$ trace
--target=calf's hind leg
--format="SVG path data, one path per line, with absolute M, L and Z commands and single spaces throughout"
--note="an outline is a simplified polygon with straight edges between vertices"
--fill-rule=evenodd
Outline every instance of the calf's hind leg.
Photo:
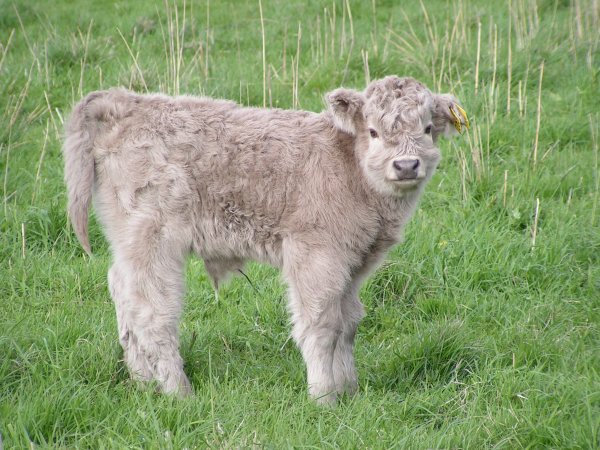
M 127 274 L 127 266 L 122 267 L 118 264 L 114 263 L 108 273 L 108 282 L 111 295 L 116 311 L 119 340 L 124 352 L 124 361 L 129 370 L 131 377 L 136 380 L 141 381 L 148 381 L 152 380 L 152 372 L 148 361 L 139 345 L 138 340 L 132 329 L 132 325 L 128 319 L 128 307 L 127 303 L 131 298 L 132 294 L 127 291 L 131 286 L 131 282 L 126 280 Z
M 156 380 L 164 393 L 177 393 L 183 395 L 191 393 L 191 386 L 183 371 L 183 362 L 179 352 L 178 326 L 182 308 L 182 300 L 184 288 L 183 272 L 185 252 L 176 250 L 182 247 L 176 242 L 170 242 L 166 239 L 159 241 L 137 239 L 125 248 L 116 248 L 114 254 L 115 261 L 109 273 L 109 281 L 111 293 L 116 308 L 120 342 L 124 350 L 124 358 L 133 378 L 144 381 Z

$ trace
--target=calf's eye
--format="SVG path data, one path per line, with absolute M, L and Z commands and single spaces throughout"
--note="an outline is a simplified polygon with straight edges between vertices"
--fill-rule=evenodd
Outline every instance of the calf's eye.
M 377 138 L 378 136 L 378 135 L 377 131 L 372 128 L 369 128 L 370 136 L 373 138 Z
M 432 128 L 431 124 L 430 126 L 429 124 L 425 129 L 425 131 L 424 129 L 425 134 L 431 134 Z

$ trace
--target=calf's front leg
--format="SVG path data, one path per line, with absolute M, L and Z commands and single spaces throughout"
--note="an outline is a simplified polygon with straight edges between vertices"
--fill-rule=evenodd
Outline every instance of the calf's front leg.
M 284 273 L 289 285 L 289 306 L 292 318 L 292 335 L 300 350 L 306 365 L 309 395 L 320 404 L 336 404 L 337 396 L 344 388 L 336 383 L 336 378 L 354 378 L 354 364 L 348 360 L 348 348 L 352 356 L 351 340 L 345 334 L 344 318 L 342 302 L 349 283 L 349 278 L 334 255 L 330 256 L 315 252 L 311 256 L 310 261 L 306 261 L 306 256 L 310 254 L 301 250 L 287 255 L 288 258 L 284 267 Z M 340 339 L 344 340 L 340 354 L 344 360 L 334 364 L 335 355 Z M 336 375 L 337 370 L 345 370 L 347 375 Z
M 361 320 L 364 316 L 364 308 L 359 298 L 358 294 L 359 286 L 353 284 L 341 300 L 342 328 L 335 347 L 333 363 L 333 372 L 336 390 L 339 394 L 344 393 L 352 395 L 358 390 L 358 382 L 353 352 L 354 348 L 354 342 L 357 329 Z

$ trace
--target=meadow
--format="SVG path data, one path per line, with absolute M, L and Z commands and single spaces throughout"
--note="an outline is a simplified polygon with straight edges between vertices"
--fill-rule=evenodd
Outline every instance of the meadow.
M 600 106 L 600 2 L 596 0 L 425 0 L 418 2 L 333 0 L 163 1 L 121 0 L 0 0 L 0 411 L 0 448 L 13 448 L 600 448 L 600 189 L 599 158 Z M 360 292 L 368 314 L 359 328 L 356 350 L 361 392 L 333 409 L 316 406 L 307 398 L 303 360 L 290 338 L 284 287 L 276 270 L 253 263 L 242 276 L 221 289 L 218 302 L 200 260 L 189 259 L 186 304 L 181 333 L 181 352 L 196 395 L 183 401 L 139 388 L 128 380 L 117 338 L 116 322 L 105 276 L 111 258 L 100 229 L 92 218 L 92 257 L 82 251 L 68 223 L 61 151 L 62 126 L 74 102 L 93 90 L 122 85 L 140 92 L 205 95 L 230 99 L 245 105 L 323 110 L 323 94 L 340 86 L 362 89 L 368 81 L 391 74 L 414 76 L 438 92 L 453 92 L 461 101 L 473 123 L 468 133 L 440 143 L 443 159 L 407 231 L 405 242 L 394 249 Z

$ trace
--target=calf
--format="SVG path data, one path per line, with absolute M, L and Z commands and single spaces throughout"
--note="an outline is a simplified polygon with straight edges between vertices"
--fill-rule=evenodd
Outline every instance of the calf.
M 326 95 L 327 109 L 322 113 L 242 107 L 232 102 L 199 97 L 152 95 L 139 95 L 119 88 L 91 93 L 76 105 L 66 128 L 64 151 L 69 214 L 80 243 L 89 254 L 88 209 L 93 195 L 95 209 L 111 248 L 114 262 L 108 273 L 110 292 L 116 308 L 120 343 L 132 378 L 156 381 L 164 392 L 185 394 L 192 391 L 179 353 L 178 324 L 182 309 L 185 260 L 191 252 L 202 258 L 216 288 L 231 272 L 242 268 L 246 261 L 253 260 L 279 267 L 288 285 L 293 337 L 306 363 L 309 394 L 321 403 L 334 403 L 338 394 L 355 392 L 358 386 L 353 353 L 355 332 L 364 312 L 358 295 L 361 284 L 397 242 L 439 160 L 437 138 L 469 125 L 465 113 L 450 95 L 435 95 L 415 79 L 392 76 L 370 83 L 364 92 L 340 88 Z

